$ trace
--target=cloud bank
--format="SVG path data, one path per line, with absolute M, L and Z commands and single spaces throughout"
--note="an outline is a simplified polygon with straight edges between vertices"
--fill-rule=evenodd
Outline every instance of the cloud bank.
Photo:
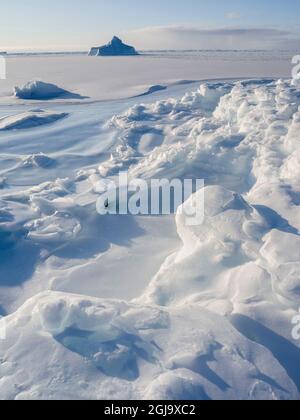
M 246 28 L 241 27 L 229 28 L 197 28 L 185 26 L 170 26 L 168 27 L 152 27 L 144 28 L 132 31 L 126 33 L 126 40 L 132 43 L 141 49 L 274 49 L 278 48 L 283 49 L 290 49 L 300 45 L 299 39 L 294 39 L 291 33 L 285 30 L 270 28 Z

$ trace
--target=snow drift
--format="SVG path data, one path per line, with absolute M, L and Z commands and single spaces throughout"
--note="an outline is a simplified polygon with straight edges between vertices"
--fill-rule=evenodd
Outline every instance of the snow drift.
M 73 95 L 67 91 L 53 84 L 47 83 L 40 81 L 31 81 L 21 87 L 15 87 L 14 92 L 14 96 L 20 99 L 31 100 L 47 100 L 57 98 L 59 97 Z
M 47 124 L 51 124 L 66 117 L 69 114 L 40 110 L 34 110 L 26 112 L 19 114 L 0 118 L 0 131 L 7 130 L 28 129 Z

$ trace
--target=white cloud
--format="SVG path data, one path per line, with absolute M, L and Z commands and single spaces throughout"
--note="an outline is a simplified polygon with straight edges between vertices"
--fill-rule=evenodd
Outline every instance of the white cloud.
M 125 33 L 125 39 L 140 49 L 268 49 L 289 44 L 289 32 L 284 30 L 269 28 L 226 27 L 224 28 L 201 28 L 185 26 L 171 26 L 167 27 L 152 27 L 144 28 Z
M 232 11 L 233 12 L 229 12 L 226 14 L 226 18 L 230 20 L 237 20 L 241 19 L 241 17 L 240 13 Z

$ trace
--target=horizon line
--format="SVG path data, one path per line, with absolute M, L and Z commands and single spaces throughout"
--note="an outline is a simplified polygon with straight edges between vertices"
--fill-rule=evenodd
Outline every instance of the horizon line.
M 138 50 L 142 53 L 163 52 L 270 52 L 274 51 L 282 52 L 297 51 L 293 48 L 264 48 L 260 49 L 254 48 L 230 48 L 232 49 L 224 48 L 215 48 L 205 49 L 201 48 L 199 49 L 142 49 Z M 16 55 L 51 55 L 76 54 L 88 54 L 90 49 L 82 50 L 84 49 L 72 50 L 55 50 L 23 49 L 17 49 L 15 50 L 0 50 L 0 55 L 5 55 L 9 56 Z

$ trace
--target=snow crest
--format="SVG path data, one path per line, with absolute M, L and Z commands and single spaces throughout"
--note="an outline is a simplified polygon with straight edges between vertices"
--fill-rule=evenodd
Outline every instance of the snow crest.
M 29 129 L 35 127 L 53 123 L 61 119 L 65 118 L 68 114 L 64 113 L 60 113 L 41 110 L 34 110 L 11 116 L 4 117 L 0 119 L 0 131 L 8 130 L 12 130 Z

